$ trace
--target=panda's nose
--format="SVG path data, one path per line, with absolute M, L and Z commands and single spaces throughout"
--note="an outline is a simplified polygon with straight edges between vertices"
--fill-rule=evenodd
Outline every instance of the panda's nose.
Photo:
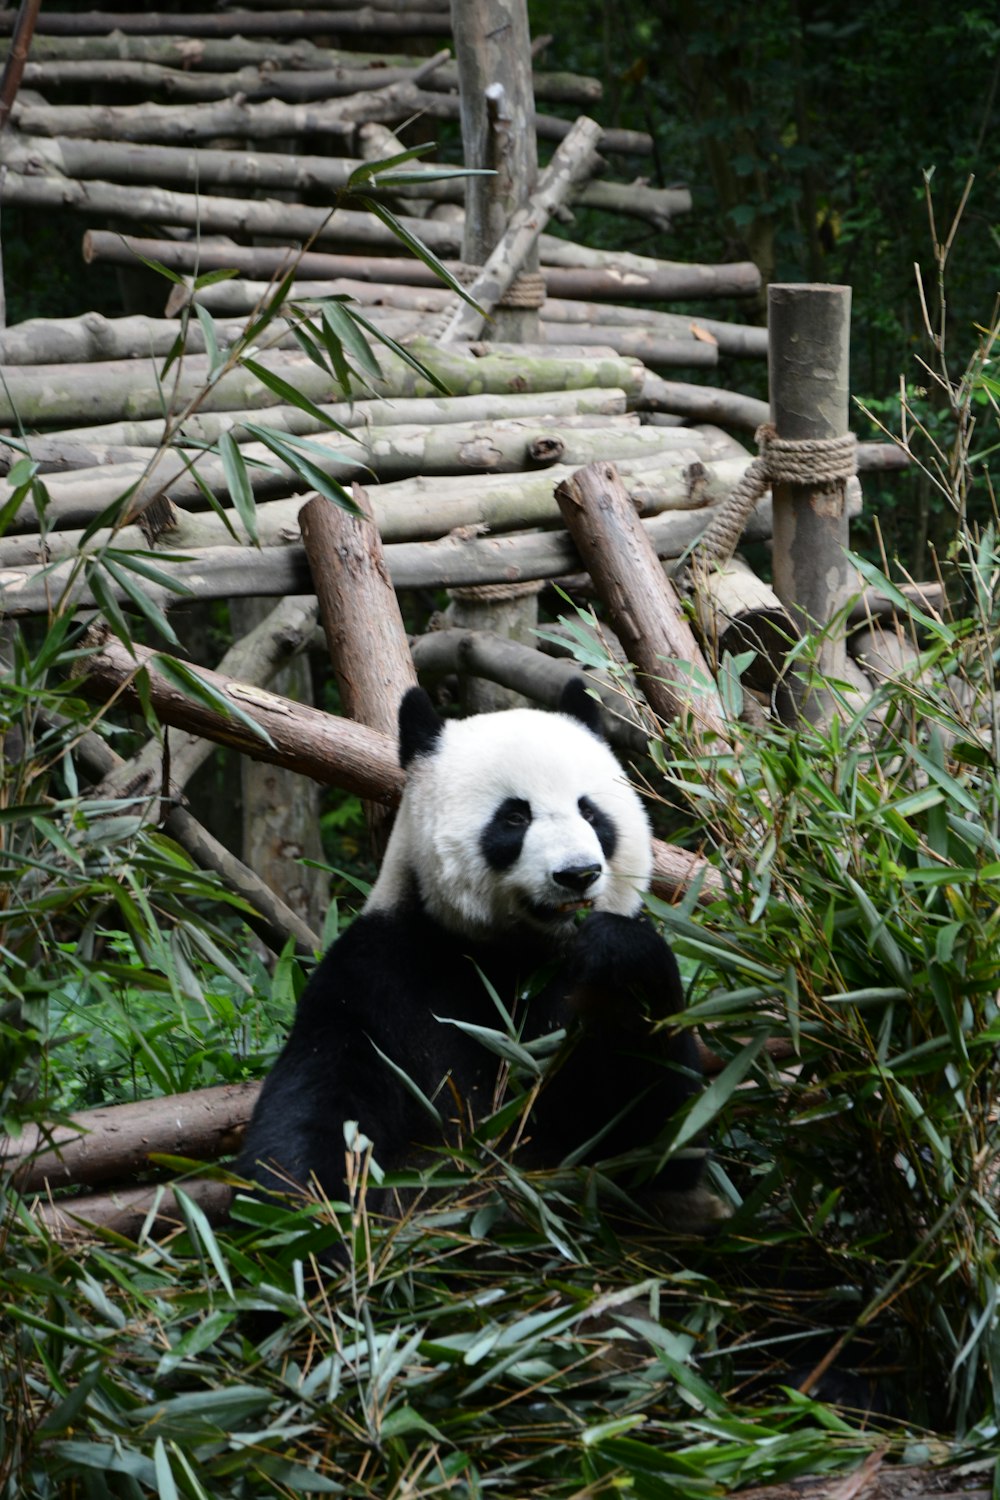
M 588 864 L 570 866 L 552 873 L 556 884 L 575 894 L 583 894 L 591 887 L 601 874 L 601 867 L 597 864 Z

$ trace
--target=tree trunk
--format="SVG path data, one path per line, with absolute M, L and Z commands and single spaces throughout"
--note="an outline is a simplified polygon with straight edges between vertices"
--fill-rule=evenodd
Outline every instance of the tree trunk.
M 28 1124 L 17 1138 L 0 1137 L 0 1162 L 21 1194 L 57 1189 L 70 1183 L 91 1186 L 132 1176 L 148 1168 L 150 1155 L 181 1155 L 213 1161 L 236 1150 L 260 1088 L 257 1082 L 219 1086 L 161 1098 L 91 1110 L 70 1116 L 70 1123 L 48 1127 L 45 1131 Z

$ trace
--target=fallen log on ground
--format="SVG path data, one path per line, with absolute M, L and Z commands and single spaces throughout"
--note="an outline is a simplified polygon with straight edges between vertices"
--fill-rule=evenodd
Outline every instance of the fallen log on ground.
M 213 1161 L 235 1150 L 252 1110 L 260 1086 L 256 1081 L 218 1086 L 160 1098 L 95 1109 L 71 1116 L 69 1123 L 45 1130 L 27 1125 L 17 1138 L 0 1137 L 0 1164 L 20 1193 L 44 1192 L 69 1184 L 94 1185 L 127 1178 L 148 1169 L 150 1155 L 177 1155 Z

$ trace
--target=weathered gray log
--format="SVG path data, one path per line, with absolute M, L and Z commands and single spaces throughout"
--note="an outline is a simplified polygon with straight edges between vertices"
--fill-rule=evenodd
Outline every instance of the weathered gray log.
M 502 537 L 474 537 L 455 533 L 431 542 L 399 543 L 385 550 L 395 588 L 452 587 L 546 579 L 580 572 L 581 562 L 571 538 L 564 532 L 541 532 Z M 289 544 L 262 549 L 214 546 L 199 552 L 189 548 L 184 561 L 172 563 L 158 557 L 158 566 L 182 587 L 196 593 L 198 599 L 281 595 L 306 592 L 311 583 L 302 545 Z M 41 567 L 28 565 L 0 569 L 0 609 L 11 616 L 46 615 L 74 578 L 73 586 L 62 607 L 93 607 L 96 601 L 67 561 Z M 703 510 L 662 514 L 642 523 L 658 556 L 676 559 L 698 539 L 711 512 Z M 764 501 L 747 523 L 744 538 L 758 541 L 770 534 L 770 502 Z M 185 595 L 152 582 L 145 591 L 162 609 L 177 605 Z M 127 609 L 131 606 L 125 593 L 109 579 L 105 586 Z M 246 749 L 247 735 L 240 731 L 234 742 Z
M 0 202 L 37 211 L 68 208 L 88 215 L 200 229 L 202 233 L 328 243 L 390 255 L 399 245 L 398 237 L 373 214 L 342 207 L 317 208 L 276 200 L 264 201 L 204 194 L 185 194 L 149 184 L 140 195 L 133 188 L 99 180 L 78 181 L 50 176 L 27 177 L 8 171 L 0 189 Z M 407 232 L 419 238 L 440 258 L 458 257 L 461 247 L 461 226 L 437 220 L 415 220 L 401 214 L 400 221 Z
M 176 100 L 212 101 L 242 94 L 252 102 L 273 98 L 293 103 L 341 97 L 375 86 L 383 86 L 411 79 L 436 92 L 450 92 L 458 84 L 454 62 L 436 62 L 433 73 L 426 70 L 427 59 L 415 59 L 378 69 L 362 64 L 289 71 L 262 66 L 260 62 L 248 62 L 236 71 L 206 72 L 180 69 L 148 61 L 127 61 L 116 58 L 29 62 L 25 71 L 26 84 L 49 96 L 50 90 L 83 85 L 137 89 Z M 539 73 L 534 75 L 536 98 L 590 107 L 600 101 L 602 90 L 599 80 L 567 73 Z M 649 189 L 651 196 L 661 190 Z
M 21 1194 L 57 1189 L 67 1184 L 94 1185 L 132 1176 L 148 1167 L 150 1155 L 180 1155 L 212 1161 L 235 1150 L 245 1128 L 261 1085 L 257 1081 L 217 1086 L 176 1095 L 86 1111 L 71 1116 L 69 1122 L 44 1130 L 28 1124 L 17 1138 L 0 1136 L 0 1162 Z
M 734 656 L 751 650 L 756 656 L 743 673 L 744 686 L 773 698 L 783 676 L 788 653 L 800 634 L 772 588 L 755 574 L 743 558 L 733 557 L 721 564 L 692 570 L 697 626 L 713 668 L 717 667 L 726 655 Z
M 189 274 L 230 268 L 257 278 L 279 277 L 294 268 L 296 276 L 313 280 L 333 279 L 344 276 L 368 282 L 439 286 L 437 274 L 415 258 L 361 257 L 263 247 L 224 246 L 130 237 L 92 229 L 83 236 L 84 260 L 135 265 L 135 253 L 158 260 L 172 270 Z M 546 268 L 545 277 L 549 296 L 616 301 L 627 295 L 633 301 L 687 300 L 698 297 L 751 295 L 759 289 L 759 273 L 750 261 L 710 266 L 661 261 L 655 271 L 621 273 L 611 268 L 570 269 L 553 266 Z
M 768 294 L 770 351 L 769 362 L 772 419 L 779 439 L 798 441 L 840 439 L 849 433 L 850 288 L 825 285 L 771 285 Z M 815 484 L 775 482 L 773 498 L 774 533 L 773 566 L 775 590 L 794 621 L 802 630 L 823 630 L 847 600 L 851 579 L 847 550 L 849 538 L 845 480 L 821 478 L 818 466 Z M 790 683 L 801 712 L 814 719 L 830 712 L 830 700 L 805 677 L 795 674 Z M 845 653 L 843 634 L 826 631 L 821 643 L 817 665 L 826 677 L 842 676 Z
M 638 358 L 645 364 L 659 368 L 676 367 L 710 369 L 718 364 L 719 347 L 714 341 L 700 341 L 689 336 L 685 338 L 668 337 L 642 327 L 628 327 L 612 325 L 564 324 L 547 322 L 543 317 L 541 321 L 542 341 L 552 345 L 587 343 L 609 347 L 620 355 Z
M 590 174 L 596 160 L 596 142 L 600 127 L 586 117 L 580 117 L 553 157 L 528 201 L 511 214 L 509 223 L 469 287 L 469 293 L 486 313 L 493 312 L 507 292 L 519 271 L 528 267 L 531 252 L 551 214 L 566 198 L 572 183 Z M 455 309 L 441 335 L 443 341 L 450 342 L 478 336 L 485 322 L 483 314 L 474 306 L 464 302 Z
M 206 140 L 221 136 L 261 140 L 315 134 L 343 140 L 349 148 L 353 126 L 370 120 L 395 125 L 415 115 L 440 119 L 457 119 L 460 101 L 447 94 L 435 94 L 407 80 L 356 94 L 347 99 L 291 105 L 274 99 L 249 105 L 237 100 L 205 104 L 120 106 L 19 104 L 12 113 L 15 124 L 25 135 L 59 135 L 168 143 Z M 652 142 L 644 133 L 621 130 L 602 130 L 600 151 L 649 154 Z M 549 139 L 562 140 L 572 127 L 560 118 L 535 114 L 535 131 Z M 193 17 L 185 17 L 186 32 Z
M 637 405 L 639 409 L 674 413 L 690 421 L 713 422 L 754 432 L 769 416 L 769 407 L 764 401 L 738 393 L 712 387 L 665 380 L 655 374 L 647 373 Z
M 667 721 L 681 716 L 711 741 L 726 743 L 727 735 L 724 712 L 713 680 L 674 591 L 613 464 L 597 463 L 582 469 L 557 487 L 556 496 L 561 512 L 596 587 L 609 610 L 612 625 L 629 659 L 642 674 L 642 688 L 653 710 Z
M 383 484 L 373 493 L 373 503 L 384 542 L 424 541 L 444 536 L 460 528 L 467 536 L 559 524 L 558 511 L 553 498 L 553 486 L 573 472 L 573 465 L 554 465 L 530 474 L 518 472 L 500 475 L 426 476 Z M 703 462 L 684 448 L 649 458 L 618 461 L 637 508 L 649 516 L 664 510 L 701 509 L 723 501 L 746 470 L 748 459 Z M 226 520 L 236 527 L 240 524 L 232 512 L 226 519 L 214 512 L 195 513 L 158 502 L 156 545 L 176 552 L 230 545 L 232 534 Z M 0 537 L 0 566 L 11 570 L 73 556 L 82 541 L 81 530 L 49 528 L 43 540 L 35 535 Z M 267 550 L 298 541 L 298 511 L 303 499 L 297 497 L 258 504 L 256 520 L 259 544 Z M 100 530 L 89 539 L 92 547 L 108 544 L 145 551 L 150 540 L 137 524 L 119 527 L 118 531 Z M 19 575 L 16 571 L 5 574 L 12 603 Z M 61 520 L 67 519 L 66 497 L 56 497 Z
M 106 361 L 99 365 L 16 367 L 9 370 L 0 398 L 0 426 L 43 427 L 156 416 L 163 411 L 163 394 L 154 365 L 131 361 Z M 478 358 L 463 350 L 414 339 L 410 347 L 416 358 L 437 376 L 451 393 L 578 389 L 593 386 L 621 388 L 630 396 L 638 390 L 644 372 L 641 365 L 608 352 L 585 365 L 556 347 L 537 358 L 500 348 Z M 277 405 L 281 399 L 247 370 L 239 366 L 210 384 L 207 357 L 187 356 L 170 387 L 176 410 L 182 411 L 198 397 L 198 410 L 218 411 Z M 259 354 L 256 361 L 272 370 L 315 403 L 345 398 L 332 375 L 318 368 L 305 354 Z M 393 353 L 379 350 L 382 378 L 368 382 L 378 396 L 422 397 L 440 393 L 431 381 Z
M 613 387 L 588 390 L 488 393 L 472 396 L 379 399 L 320 404 L 319 409 L 329 421 L 350 428 L 399 424 L 421 426 L 548 416 L 557 421 L 589 422 L 595 428 L 609 423 L 638 426 L 638 415 L 626 413 L 626 393 Z M 117 449 L 159 447 L 166 437 L 164 419 L 156 418 L 63 429 L 49 439 L 26 438 L 26 445 L 44 457 L 50 441 L 55 455 L 61 446 Z M 196 414 L 182 422 L 176 437 L 213 444 L 223 432 L 231 432 L 238 442 L 248 439 L 243 423 L 261 420 L 258 410 Z M 297 406 L 268 407 L 265 424 L 272 429 L 304 435 L 329 430 L 328 426 Z
M 401 36 L 418 35 L 449 35 L 450 23 L 448 16 L 434 11 L 391 13 L 368 6 L 360 6 L 337 15 L 336 25 L 324 10 L 298 9 L 280 13 L 231 9 L 213 14 L 184 14 L 183 29 L 190 37 L 218 37 L 281 34 L 295 36 L 328 33 L 332 30 L 345 33 Z M 178 15 L 174 12 L 91 11 L 78 13 L 43 13 L 38 26 L 39 32 L 48 35 L 86 35 L 120 31 L 132 35 L 169 35 L 178 30 Z M 0 11 L 0 34 L 10 34 L 15 16 L 14 11 Z
M 695 315 L 687 315 L 606 303 L 592 303 L 567 298 L 547 297 L 540 310 L 540 320 L 548 328 L 547 336 L 551 341 L 553 325 L 600 327 L 602 338 L 606 338 L 609 325 L 626 327 L 632 333 L 640 323 L 642 331 L 681 341 L 692 341 L 713 346 L 721 353 L 739 357 L 764 358 L 767 353 L 767 330 L 761 327 L 737 324 Z M 236 282 L 218 283 L 218 289 L 236 286 Z M 213 293 L 217 288 L 206 288 L 206 293 Z
M 681 429 L 617 428 L 590 430 L 539 421 L 483 424 L 357 429 L 351 435 L 316 433 L 310 453 L 315 467 L 342 484 L 374 474 L 383 483 L 415 476 L 516 473 L 562 464 L 577 465 L 604 457 L 647 464 L 691 462 L 702 448 L 697 435 Z M 216 454 L 169 451 L 152 467 L 155 450 L 138 450 L 139 457 L 125 457 L 112 467 L 76 468 L 47 476 L 46 528 L 83 527 L 130 489 L 129 512 L 134 517 L 162 496 L 182 507 L 204 508 L 206 491 L 225 499 L 229 489 L 225 464 Z M 258 500 L 307 491 L 311 485 L 282 466 L 262 443 L 247 443 L 241 448 L 252 493 Z M 37 529 L 39 519 L 32 501 L 26 501 L 9 523 L 10 532 Z M 10 481 L 0 479 L 0 507 L 12 497 Z
M 186 669 L 210 685 L 216 694 L 233 704 L 243 717 L 228 717 L 183 694 L 156 669 L 157 653 L 135 644 L 133 657 L 116 639 L 106 639 L 80 665 L 79 691 L 100 703 L 122 688 L 121 701 L 130 708 L 141 705 L 133 680 L 139 667 L 146 668 L 149 700 L 161 723 L 172 725 L 253 755 L 257 759 L 285 765 L 319 781 L 391 805 L 401 789 L 402 775 L 398 767 L 394 741 L 374 731 L 191 664 Z M 264 737 L 245 724 L 247 716 L 264 731 Z M 303 551 L 300 560 L 301 571 L 309 572 Z

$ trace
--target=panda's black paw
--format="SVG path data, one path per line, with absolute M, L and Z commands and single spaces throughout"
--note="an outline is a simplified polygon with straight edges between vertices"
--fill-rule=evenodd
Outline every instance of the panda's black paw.
M 619 1004 L 623 996 L 631 994 L 655 1015 L 669 1014 L 683 1006 L 683 992 L 676 962 L 670 948 L 645 917 L 628 917 L 608 912 L 596 912 L 589 915 L 575 932 L 567 958 L 568 974 L 572 985 L 617 998 Z

